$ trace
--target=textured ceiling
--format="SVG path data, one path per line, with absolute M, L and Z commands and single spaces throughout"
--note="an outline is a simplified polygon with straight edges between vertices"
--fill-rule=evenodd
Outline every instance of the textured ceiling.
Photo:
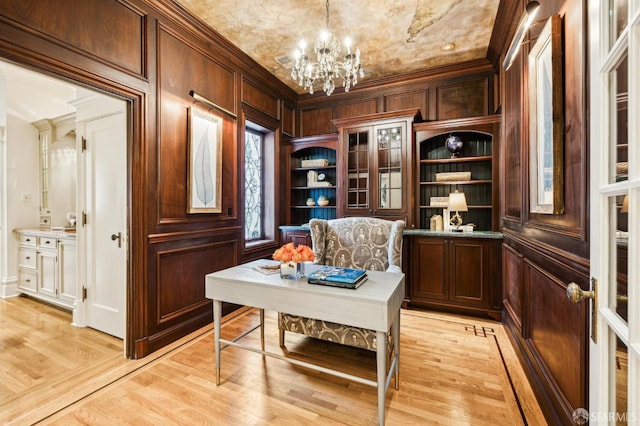
M 365 69 L 365 79 L 379 78 L 471 60 L 485 58 L 500 0 L 331 0 L 328 30 L 342 42 L 347 35 L 361 51 L 361 60 Z M 320 31 L 325 29 L 326 11 L 326 0 L 175 0 L 202 20 L 300 94 L 304 92 L 291 77 L 291 67 L 297 45 L 303 37 L 309 46 L 314 43 Z M 448 43 L 454 43 L 453 49 L 446 51 L 441 48 Z

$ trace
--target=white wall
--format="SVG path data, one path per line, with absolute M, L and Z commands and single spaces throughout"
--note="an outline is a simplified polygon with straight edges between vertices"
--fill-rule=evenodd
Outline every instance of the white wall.
M 6 277 L 17 277 L 17 246 L 15 237 L 11 231 L 16 228 L 37 227 L 39 222 L 39 196 L 38 187 L 39 167 L 38 160 L 39 153 L 38 130 L 31 124 L 9 114 L 7 118 L 7 130 L 6 137 L 7 141 L 6 158 L 6 184 L 7 192 L 6 207 L 7 249 L 6 254 L 7 266 Z M 31 199 L 25 203 L 22 199 L 22 194 L 29 194 Z
M 7 281 L 7 270 L 8 266 L 7 251 L 7 241 L 6 216 L 4 212 L 6 204 L 6 191 L 3 190 L 6 177 L 5 171 L 6 145 L 6 103 L 6 79 L 4 75 L 0 73 L 0 297 L 3 297 L 10 293 L 9 287 L 15 286 L 15 280 L 11 281 Z

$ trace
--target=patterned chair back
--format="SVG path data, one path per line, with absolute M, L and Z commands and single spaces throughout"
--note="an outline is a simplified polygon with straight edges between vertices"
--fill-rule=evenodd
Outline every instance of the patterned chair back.
M 312 219 L 309 224 L 310 225 L 313 250 L 318 264 L 379 271 L 387 271 L 402 272 L 402 236 L 404 228 L 404 222 L 365 217 L 348 217 L 332 220 Z

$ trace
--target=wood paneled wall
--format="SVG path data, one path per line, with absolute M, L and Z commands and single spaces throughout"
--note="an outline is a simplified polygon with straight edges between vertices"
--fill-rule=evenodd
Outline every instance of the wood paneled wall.
M 128 102 L 128 178 L 130 249 L 128 281 L 127 357 L 139 358 L 212 321 L 211 304 L 204 296 L 204 277 L 207 273 L 270 254 L 279 242 L 252 252 L 244 252 L 242 196 L 238 186 L 244 108 L 271 118 L 273 131 L 294 134 L 295 93 L 216 33 L 170 0 L 96 0 L 78 1 L 56 0 L 8 0 L 0 3 L 0 58 L 121 98 Z M 211 111 L 223 118 L 222 191 L 222 214 L 187 214 L 188 108 L 209 108 L 189 97 L 191 89 L 221 107 Z
M 332 133 L 337 131 L 330 120 L 408 109 L 419 108 L 423 119 L 428 121 L 481 116 L 495 113 L 497 109 L 495 95 L 495 72 L 489 60 L 479 60 L 422 72 L 421 74 L 406 75 L 369 82 L 365 79 L 349 92 L 338 91 L 328 97 L 322 92 L 311 95 L 302 95 L 298 104 L 299 124 L 297 134 L 301 137 Z
M 501 214 L 504 235 L 503 268 L 504 322 L 522 359 L 546 416 L 551 424 L 573 424 L 571 414 L 579 407 L 588 408 L 588 338 L 589 322 L 587 304 L 571 304 L 565 294 L 567 283 L 574 281 L 584 289 L 589 289 L 588 192 L 588 155 L 586 67 L 586 2 L 582 0 L 550 0 L 542 2 L 536 19 L 512 67 L 501 75 L 501 102 L 503 109 L 502 145 L 500 150 Z M 529 120 L 527 78 L 527 54 L 547 19 L 557 13 L 562 18 L 563 36 L 564 160 L 564 213 L 557 215 L 536 214 L 529 211 Z M 503 16 L 503 25 L 513 33 L 527 1 L 517 0 L 517 8 L 510 18 Z

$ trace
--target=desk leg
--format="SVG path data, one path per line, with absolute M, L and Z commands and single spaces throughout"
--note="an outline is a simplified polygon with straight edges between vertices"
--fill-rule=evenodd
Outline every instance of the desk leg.
M 381 426 L 384 425 L 385 409 L 385 385 L 387 372 L 386 371 L 386 351 L 387 333 L 379 331 L 377 331 L 377 349 L 376 353 L 377 365 L 377 380 L 378 402 L 378 412 L 379 420 L 378 424 Z
M 260 308 L 260 330 L 261 348 L 263 352 L 265 350 L 264 327 L 264 309 Z
M 396 359 L 395 370 L 395 389 L 399 391 L 399 375 L 400 353 L 400 311 L 399 309 L 397 316 L 392 325 L 393 329 L 394 349 L 394 355 Z
M 220 342 L 221 318 L 222 302 L 219 300 L 213 300 L 214 327 L 214 338 L 215 360 L 216 385 L 220 385 Z

